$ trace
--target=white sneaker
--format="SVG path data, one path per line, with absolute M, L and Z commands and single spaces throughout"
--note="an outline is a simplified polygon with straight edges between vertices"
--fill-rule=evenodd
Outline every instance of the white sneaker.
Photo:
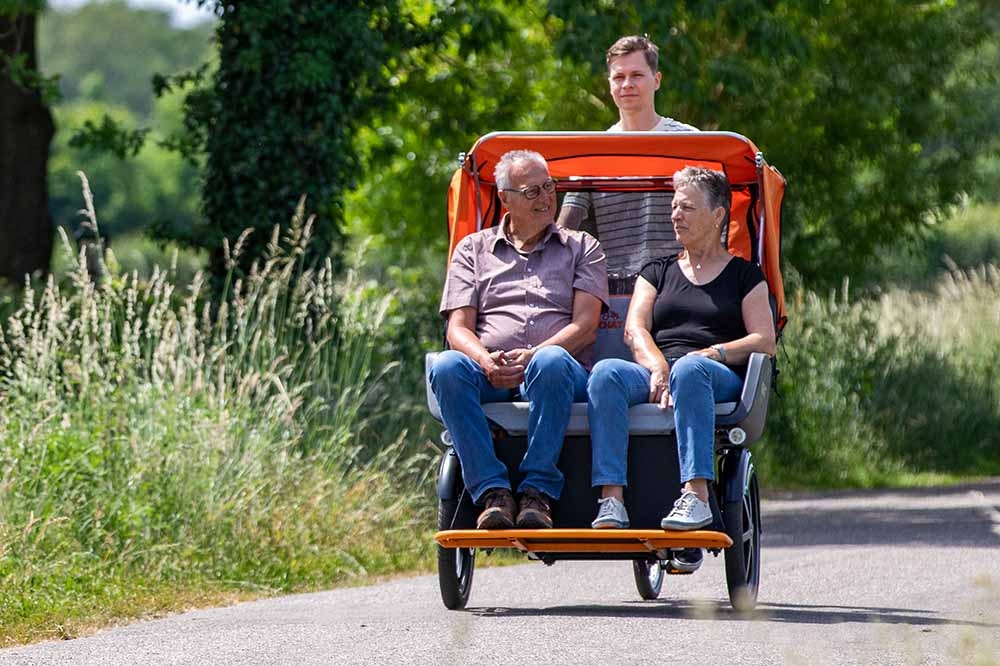
M 624 529 L 629 527 L 629 520 L 625 506 L 621 501 L 613 497 L 606 497 L 598 500 L 600 505 L 597 517 L 592 523 L 592 528 L 598 529 L 607 528 L 611 528 Z
M 694 530 L 711 524 L 713 520 L 711 509 L 707 503 L 699 499 L 694 492 L 687 491 L 675 502 L 672 510 L 661 522 L 661 528 L 672 530 Z

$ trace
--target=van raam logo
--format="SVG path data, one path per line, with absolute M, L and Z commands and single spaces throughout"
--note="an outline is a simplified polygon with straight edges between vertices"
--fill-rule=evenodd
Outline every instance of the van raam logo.
M 602 313 L 599 328 L 604 329 L 617 329 L 624 328 L 625 320 L 619 313 L 613 310 L 609 310 Z

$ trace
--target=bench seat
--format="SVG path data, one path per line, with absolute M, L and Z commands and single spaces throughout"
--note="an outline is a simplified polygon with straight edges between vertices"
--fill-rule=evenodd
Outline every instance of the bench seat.
M 771 382 L 771 358 L 764 354 L 756 353 L 751 355 L 742 393 L 738 402 L 720 403 L 716 405 L 716 422 L 719 427 L 741 427 L 746 434 L 745 443 L 753 442 L 762 434 Z M 636 436 L 673 434 L 675 428 L 673 409 L 660 410 L 657 405 L 647 403 L 631 407 L 629 411 L 629 433 Z M 491 423 L 511 436 L 526 436 L 528 421 L 528 402 L 497 402 L 484 404 L 484 412 Z M 590 435 L 586 403 L 576 403 L 572 406 L 570 422 L 566 434 L 570 436 Z M 427 380 L 425 384 L 429 411 L 436 420 L 442 421 L 440 409 Z M 425 356 L 425 377 L 427 376 L 437 354 L 433 352 Z

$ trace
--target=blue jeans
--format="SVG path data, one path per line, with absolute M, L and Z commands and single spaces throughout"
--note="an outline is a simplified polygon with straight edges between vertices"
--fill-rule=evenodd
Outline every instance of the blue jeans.
M 483 403 L 515 400 L 516 392 L 512 389 L 499 389 L 491 385 L 479 364 L 460 352 L 449 349 L 437 357 L 429 373 L 430 383 L 461 464 L 464 482 L 474 502 L 478 502 L 483 493 L 492 488 L 511 488 L 506 466 L 498 460 L 487 420 L 482 408 Z M 520 386 L 520 394 L 529 404 L 528 447 L 518 469 L 525 475 L 517 491 L 533 488 L 555 499 L 560 498 L 564 478 L 557 465 L 573 402 L 586 400 L 587 371 L 563 347 L 547 346 L 538 350 L 525 369 L 525 380 Z
M 674 403 L 674 413 L 681 479 L 681 484 L 693 479 L 713 480 L 714 476 L 715 403 L 737 400 L 741 392 L 743 381 L 733 370 L 721 363 L 699 355 L 688 355 L 680 358 L 671 364 L 669 384 Z M 650 372 L 639 364 L 618 359 L 606 359 L 595 364 L 588 382 L 588 414 L 592 446 L 592 486 L 627 486 L 628 407 L 649 401 Z

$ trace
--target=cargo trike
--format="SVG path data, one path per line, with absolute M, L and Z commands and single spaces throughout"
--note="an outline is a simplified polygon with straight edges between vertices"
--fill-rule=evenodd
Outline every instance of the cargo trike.
M 723 552 L 729 599 L 736 609 L 754 608 L 761 576 L 761 527 L 759 481 L 749 447 L 762 436 L 775 373 L 774 359 L 764 354 L 751 355 L 739 400 L 716 405 L 716 472 L 711 503 L 715 522 L 703 529 L 682 532 L 661 529 L 660 522 L 680 494 L 679 471 L 672 410 L 644 403 L 629 410 L 628 482 L 624 497 L 632 527 L 620 530 L 590 529 L 600 492 L 591 486 L 591 455 L 586 403 L 575 404 L 558 465 L 566 478 L 562 495 L 553 505 L 553 529 L 475 530 L 477 511 L 463 485 L 461 467 L 447 431 L 441 433 L 445 447 L 437 477 L 438 515 L 438 572 L 442 599 L 447 609 L 464 609 L 470 597 L 477 552 L 513 548 L 549 566 L 560 560 L 631 560 L 637 590 L 643 599 L 658 598 L 667 573 L 680 573 L 669 566 L 677 549 L 702 548 L 716 556 Z M 498 224 L 503 213 L 492 171 L 502 154 L 515 149 L 535 150 L 546 158 L 560 198 L 571 192 L 656 192 L 672 196 L 672 174 L 689 164 L 724 171 L 733 190 L 729 224 L 723 226 L 720 239 L 731 254 L 759 264 L 766 278 L 777 332 L 785 325 L 785 303 L 780 268 L 780 216 L 785 180 L 748 138 L 730 132 L 628 133 L 595 132 L 496 132 L 483 137 L 462 157 L 448 193 L 450 251 L 467 234 Z M 520 481 L 518 465 L 527 447 L 528 406 L 525 402 L 485 403 L 484 410 L 492 428 L 497 456 L 506 465 L 514 488 Z M 636 275 L 609 271 L 610 308 L 602 314 L 596 347 L 596 358 L 632 358 L 622 333 Z M 428 384 L 427 396 L 430 413 L 440 420 L 440 411 Z M 583 227 L 599 238 L 598 221 L 591 219 Z M 432 352 L 425 361 L 429 369 L 435 357 Z M 671 224 L 668 212 L 661 223 Z

